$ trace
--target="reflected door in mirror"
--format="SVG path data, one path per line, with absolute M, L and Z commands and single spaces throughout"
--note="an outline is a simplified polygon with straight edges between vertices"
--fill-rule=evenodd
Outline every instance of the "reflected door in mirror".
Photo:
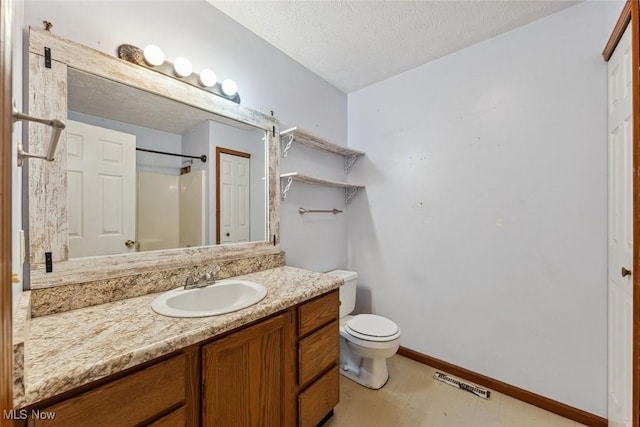
M 135 222 L 136 191 L 135 178 L 135 156 L 136 136 L 70 120 L 67 125 L 68 163 L 68 182 L 69 252 L 72 258 L 133 252 L 135 248 L 131 245 L 127 246 L 125 241 L 136 239 Z
M 219 168 L 219 189 L 218 187 L 220 205 L 219 226 L 220 230 L 218 243 L 223 244 L 245 242 L 250 242 L 250 154 L 226 149 L 218 147 L 217 151 Z

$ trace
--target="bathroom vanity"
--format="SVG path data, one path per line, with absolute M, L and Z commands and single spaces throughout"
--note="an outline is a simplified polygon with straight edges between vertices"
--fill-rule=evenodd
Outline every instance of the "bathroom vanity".
M 24 425 L 130 426 L 134 425 L 173 426 L 314 426 L 329 414 L 339 400 L 339 379 L 338 288 L 340 280 L 327 275 L 286 267 L 279 267 L 246 275 L 241 278 L 264 284 L 268 290 L 267 298 L 252 307 L 225 315 L 194 319 L 164 317 L 153 312 L 150 307 L 154 294 L 32 319 L 25 347 L 24 394 L 16 397 L 16 407 L 44 414 L 55 413 L 55 420 L 30 418 Z

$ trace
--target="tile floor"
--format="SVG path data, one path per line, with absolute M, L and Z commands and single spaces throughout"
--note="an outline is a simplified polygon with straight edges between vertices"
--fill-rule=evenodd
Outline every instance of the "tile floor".
M 334 416 L 323 426 L 330 427 L 516 427 L 578 427 L 583 425 L 491 390 L 491 398 L 486 400 L 433 379 L 436 369 L 395 354 L 388 362 L 390 378 L 387 384 L 380 390 L 369 390 L 340 375 L 340 403 L 335 407 Z

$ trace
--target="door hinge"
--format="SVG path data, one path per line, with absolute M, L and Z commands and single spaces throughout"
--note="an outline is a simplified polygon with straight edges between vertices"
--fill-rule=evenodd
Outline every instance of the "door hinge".
M 51 57 L 51 49 L 48 47 L 44 47 L 45 67 L 50 69 L 52 68 Z
M 45 252 L 45 270 L 47 273 L 51 273 L 53 271 L 52 258 L 52 252 Z

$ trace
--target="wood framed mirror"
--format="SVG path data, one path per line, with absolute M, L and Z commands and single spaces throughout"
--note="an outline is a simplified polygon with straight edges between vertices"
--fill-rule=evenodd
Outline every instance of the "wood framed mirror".
M 123 108 L 146 98 L 146 105 L 137 108 L 139 115 L 143 116 L 143 127 L 154 121 L 171 128 L 173 122 L 180 127 L 182 119 L 191 119 L 192 123 L 174 133 L 189 133 L 198 126 L 208 129 L 227 126 L 221 132 L 226 142 L 210 144 L 207 164 L 215 166 L 215 150 L 219 145 L 232 150 L 247 152 L 257 148 L 253 157 L 251 192 L 257 196 L 246 204 L 252 211 L 251 237 L 218 246 L 215 214 L 220 208 L 216 203 L 215 169 L 203 170 L 207 199 L 194 208 L 187 204 L 191 211 L 201 209 L 201 214 L 187 226 L 202 220 L 202 226 L 193 232 L 203 237 L 188 243 L 180 241 L 172 247 L 147 245 L 146 251 L 136 239 L 126 235 L 118 236 L 124 250 L 120 253 L 70 250 L 70 242 L 78 233 L 78 207 L 80 180 L 70 177 L 70 156 L 78 151 L 75 134 L 68 129 L 63 133 L 54 162 L 29 159 L 24 165 L 26 209 L 23 216 L 28 224 L 27 243 L 29 264 L 25 269 L 25 277 L 30 277 L 30 288 L 47 287 L 81 282 L 87 277 L 109 278 L 124 275 L 123 270 L 158 264 L 184 263 L 187 258 L 230 256 L 277 246 L 279 233 L 279 127 L 276 118 L 250 109 L 196 86 L 53 35 L 49 32 L 31 28 L 29 36 L 29 78 L 28 111 L 31 115 L 75 122 L 79 119 L 92 125 L 128 121 L 133 114 Z M 46 151 L 49 138 L 49 128 L 29 124 L 27 149 L 37 153 Z M 239 146 L 232 142 L 232 132 L 250 134 L 252 143 Z M 53 272 L 46 273 L 45 253 L 51 253 Z M 179 103 L 184 109 L 177 114 L 170 103 Z M 200 160 L 193 160 L 189 168 L 202 167 Z M 116 98 L 117 109 L 109 106 L 109 98 Z M 139 192 L 142 179 L 138 179 L 135 186 Z M 50 52 L 50 61 L 46 61 L 45 48 Z M 119 214 L 105 217 L 120 220 Z M 205 191 L 201 184 L 194 193 Z M 182 169 L 183 164 L 178 163 L 174 170 Z M 117 99 L 120 92 L 129 94 Z M 207 183 L 206 174 L 214 177 Z M 145 225 L 151 221 L 137 219 Z M 116 193 L 124 186 L 117 184 Z M 112 111 L 105 116 L 100 111 Z M 91 196 L 94 191 L 90 189 L 86 193 Z

